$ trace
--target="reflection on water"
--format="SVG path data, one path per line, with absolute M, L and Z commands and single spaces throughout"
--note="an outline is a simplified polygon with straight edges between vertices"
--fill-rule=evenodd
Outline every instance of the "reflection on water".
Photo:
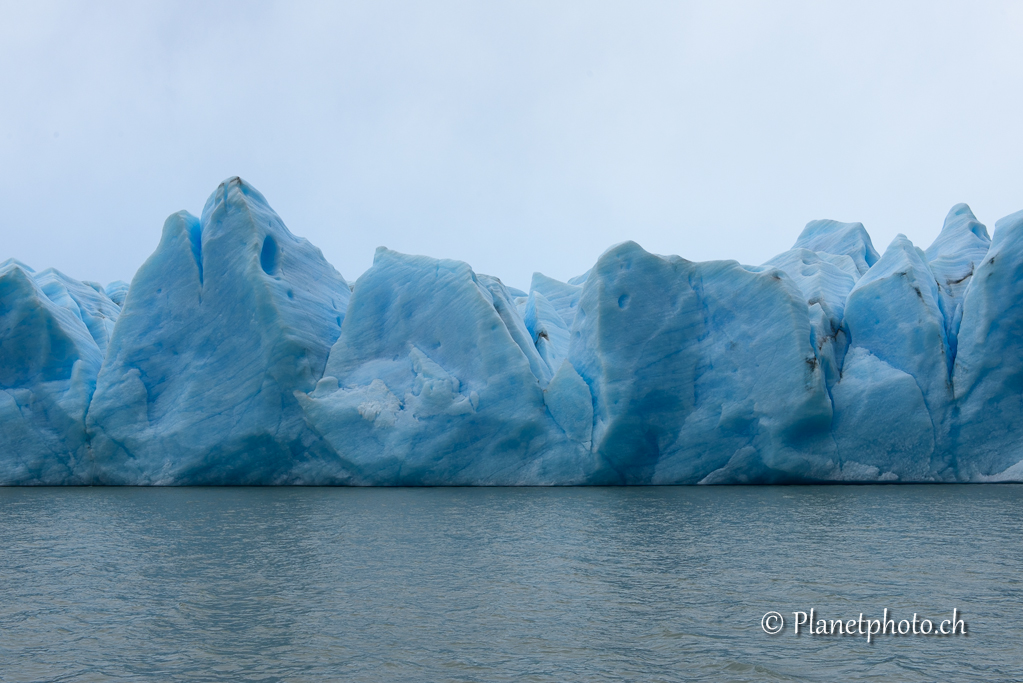
M 387 489 L 234 488 L 138 489 L 0 489 L 0 681 L 190 680 L 259 681 L 506 681 L 1015 680 L 1023 669 L 1021 650 L 1023 486 L 838 487 L 747 488 Z M 967 638 L 887 637 L 868 645 L 863 637 L 765 635 L 759 620 L 770 609 L 786 614 L 811 608 L 828 618 L 877 617 L 886 607 L 900 617 L 946 618 L 955 607 L 966 615 Z

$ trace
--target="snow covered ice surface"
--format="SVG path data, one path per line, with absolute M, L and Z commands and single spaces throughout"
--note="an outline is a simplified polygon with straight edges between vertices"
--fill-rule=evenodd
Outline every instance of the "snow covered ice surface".
M 351 286 L 311 243 L 292 234 L 258 191 L 234 177 L 216 189 L 198 219 L 184 211 L 167 218 L 159 245 L 129 284 L 79 282 L 54 270 L 38 272 L 14 260 L 0 264 L 0 484 L 299 484 L 422 485 L 710 484 L 838 481 L 945 482 L 1023 481 L 1023 211 L 997 221 L 992 237 L 964 203 L 952 208 L 934 244 L 922 251 L 901 234 L 879 255 L 862 224 L 822 220 L 809 222 L 792 248 L 758 267 L 650 254 L 632 241 L 609 248 L 588 273 L 564 283 L 538 273 L 524 293 L 461 263 L 379 249 L 372 267 Z

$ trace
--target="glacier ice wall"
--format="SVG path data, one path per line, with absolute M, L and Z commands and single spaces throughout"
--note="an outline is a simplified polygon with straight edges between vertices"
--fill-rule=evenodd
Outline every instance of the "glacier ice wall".
M 901 234 L 879 255 L 861 223 L 810 221 L 790 249 L 758 267 L 650 254 L 633 242 L 613 246 L 584 274 L 565 283 L 537 273 L 525 293 L 458 262 L 378 250 L 372 267 L 351 286 L 310 243 L 292 234 L 258 191 L 234 177 L 216 189 L 198 219 L 184 211 L 168 217 L 157 249 L 128 284 L 79 282 L 54 270 L 37 272 L 13 260 L 0 264 L 0 484 L 146 484 L 533 485 L 1023 481 L 1023 211 L 998 221 L 992 237 L 964 203 L 953 207 L 933 244 L 923 251 Z

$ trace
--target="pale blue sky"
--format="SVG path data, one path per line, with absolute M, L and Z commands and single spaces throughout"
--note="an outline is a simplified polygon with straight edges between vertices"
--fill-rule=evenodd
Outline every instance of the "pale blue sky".
M 986 224 L 1023 206 L 1023 3 L 608 3 L 586 2 L 367 3 L 139 2 L 0 3 L 0 260 L 14 256 L 39 269 L 52 265 L 76 277 L 104 282 L 129 278 L 157 244 L 164 217 L 179 208 L 197 213 L 220 180 L 239 174 L 261 190 L 294 233 L 309 238 L 350 281 L 370 266 L 375 246 L 457 259 L 524 289 L 534 269 L 564 280 L 585 271 L 608 245 L 632 238 L 649 250 L 699 260 L 725 258 L 758 264 L 790 246 L 807 220 L 825 218 L 864 222 L 880 252 L 899 231 L 926 248 L 952 204 L 965 200 Z

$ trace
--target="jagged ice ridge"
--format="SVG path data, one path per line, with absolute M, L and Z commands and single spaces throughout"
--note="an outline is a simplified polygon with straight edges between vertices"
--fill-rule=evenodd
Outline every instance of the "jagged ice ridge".
M 184 211 L 167 218 L 159 245 L 129 284 L 79 282 L 52 269 L 38 272 L 12 259 L 0 265 L 0 484 L 302 484 L 407 485 L 716 484 L 834 481 L 951 482 L 1023 481 L 1023 211 L 997 221 L 993 239 L 964 203 L 952 208 L 936 241 L 924 252 L 900 234 L 879 256 L 862 224 L 813 220 L 790 249 L 758 267 L 654 255 L 631 241 L 608 249 L 589 272 L 566 283 L 536 273 L 526 293 L 460 263 L 378 249 L 373 266 L 351 286 L 309 241 L 293 236 L 259 192 L 234 177 L 217 187 L 198 219 Z

